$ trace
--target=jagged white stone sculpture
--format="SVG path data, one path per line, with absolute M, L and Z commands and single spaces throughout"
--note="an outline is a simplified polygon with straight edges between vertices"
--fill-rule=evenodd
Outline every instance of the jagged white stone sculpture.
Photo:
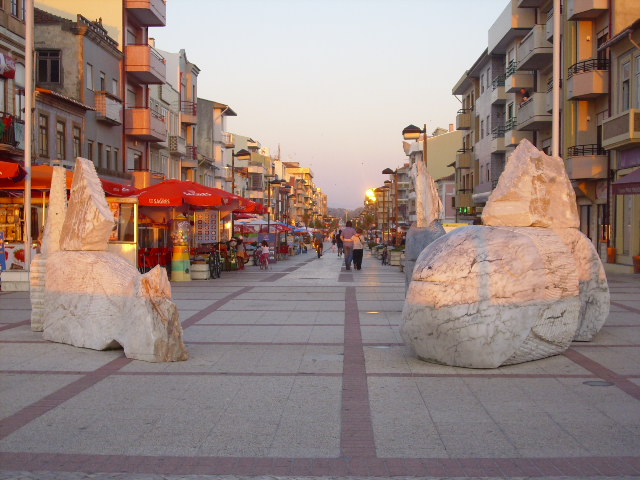
M 66 213 L 67 204 L 66 183 L 66 169 L 57 166 L 53 168 L 50 192 L 49 206 L 41 247 L 41 253 L 35 255 L 31 263 L 30 270 L 31 329 L 38 332 L 43 331 L 43 320 L 46 313 L 44 301 L 46 265 L 47 254 L 61 250 L 59 240 Z
M 401 333 L 407 344 L 424 360 L 464 367 L 490 368 L 538 359 L 563 352 L 573 340 L 590 340 L 602 326 L 609 311 L 609 293 L 602 265 L 590 241 L 575 228 L 578 224 L 575 196 L 565 172 L 559 168 L 563 160 L 546 156 L 524 139 L 509 159 L 503 175 L 483 212 L 483 220 L 492 226 L 470 226 L 457 229 L 429 245 L 418 258 L 404 306 Z M 541 195 L 565 205 L 560 209 Z M 505 213 L 501 216 L 501 204 Z
M 182 339 L 182 329 L 177 308 L 171 300 L 171 288 L 165 270 L 158 266 L 141 276 L 134 266 L 118 255 L 106 251 L 109 234 L 113 226 L 113 219 L 92 162 L 77 158 L 73 185 L 62 234 L 55 239 L 55 229 L 51 229 L 47 242 L 47 266 L 45 280 L 44 306 L 46 310 L 42 336 L 47 340 L 100 350 L 122 346 L 126 357 L 153 362 L 187 360 L 188 354 Z M 57 244 L 62 248 L 58 251 L 52 251 L 51 244 Z
M 425 247 L 446 233 L 440 221 L 441 212 L 443 207 L 434 182 L 428 172 L 425 163 L 419 160 L 412 165 L 411 170 L 416 196 L 416 223 L 411 226 L 407 233 L 405 241 L 405 258 L 404 262 L 405 284 L 405 292 L 408 290 L 416 260 Z

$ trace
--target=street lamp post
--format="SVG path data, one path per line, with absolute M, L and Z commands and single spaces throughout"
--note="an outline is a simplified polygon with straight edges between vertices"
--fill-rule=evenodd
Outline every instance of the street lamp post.
M 426 124 L 424 124 L 424 128 L 422 130 L 418 127 L 414 125 L 410 125 L 404 128 L 402 132 L 403 138 L 406 140 L 418 140 L 421 134 L 423 134 L 423 160 L 426 167 L 427 163 L 427 135 Z

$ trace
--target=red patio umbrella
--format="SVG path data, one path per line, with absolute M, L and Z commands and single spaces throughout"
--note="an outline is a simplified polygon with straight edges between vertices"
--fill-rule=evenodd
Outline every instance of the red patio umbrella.
M 12 181 L 17 182 L 23 179 L 26 175 L 26 171 L 20 164 L 12 162 L 0 161 L 0 179 L 8 179 Z
M 231 205 L 236 198 L 242 198 L 220 189 L 205 186 L 194 182 L 175 180 L 167 180 L 160 183 L 141 189 L 139 193 L 139 204 L 143 206 L 172 206 L 177 207 L 185 205 L 204 207 L 223 207 L 227 205 Z
M 121 184 L 104 179 L 100 178 L 105 193 L 107 196 L 122 197 L 127 197 L 135 195 L 139 193 L 138 189 L 132 186 L 126 185 Z

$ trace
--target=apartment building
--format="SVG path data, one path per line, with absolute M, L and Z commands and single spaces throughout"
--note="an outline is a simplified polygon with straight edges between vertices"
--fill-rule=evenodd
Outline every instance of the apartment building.
M 200 70 L 197 65 L 187 59 L 186 50 L 182 49 L 176 53 L 158 50 L 166 62 L 166 81 L 179 95 L 178 103 L 172 104 L 173 108 L 179 112 L 179 137 L 185 140 L 185 153 L 181 158 L 179 180 L 200 181 L 206 185 L 212 186 L 214 182 L 214 170 L 212 158 L 199 158 L 197 144 L 197 127 L 198 121 L 197 98 L 197 80 Z
M 150 27 L 166 26 L 166 5 L 164 0 L 124 0 L 120 2 L 109 2 L 109 8 L 105 8 L 104 2 L 88 2 L 84 0 L 36 0 L 35 6 L 48 13 L 72 20 L 76 19 L 78 14 L 87 19 L 100 19 L 99 22 L 111 38 L 115 40 L 117 47 L 123 55 L 120 79 L 117 94 L 109 84 L 109 77 L 105 78 L 106 86 L 105 90 L 120 99 L 124 99 L 124 112 L 122 118 L 123 139 L 121 156 L 117 160 L 123 171 L 133 173 L 135 185 L 139 187 L 148 186 L 151 182 L 151 145 L 155 142 L 165 141 L 167 129 L 165 120 L 158 111 L 151 107 L 149 85 L 165 83 L 166 70 L 164 58 L 153 47 L 149 32 Z M 84 63 L 82 78 L 85 82 L 90 78 L 100 80 L 100 65 Z M 96 144 L 88 144 L 90 139 L 86 139 L 86 152 L 95 158 L 98 153 Z
M 0 120 L 2 121 L 0 137 L 0 153 L 4 158 L 16 161 L 21 160 L 24 155 L 24 134 L 25 62 L 24 58 L 25 46 L 24 0 L 20 0 L 9 3 L 4 1 L 0 5 Z
M 168 179 L 182 179 L 182 162 L 186 155 L 186 140 L 182 135 L 180 116 L 180 92 L 168 83 L 160 85 L 150 85 L 150 107 L 164 119 L 167 129 L 164 141 L 151 143 L 150 162 L 150 171 L 152 182 Z
M 608 204 L 610 209 L 603 221 L 602 236 L 607 242 L 612 259 L 623 268 L 640 262 L 640 59 L 640 12 L 635 10 L 635 19 L 627 17 L 616 18 L 612 24 L 611 39 L 600 46 L 599 52 L 607 51 L 610 62 L 610 115 L 602 122 L 602 145 L 610 156 L 611 187 Z
M 198 119 L 196 141 L 199 157 L 207 164 L 212 165 L 213 177 L 207 180 L 207 185 L 226 190 L 231 188 L 226 183 L 225 150 L 231 154 L 231 149 L 235 148 L 235 142 L 233 133 L 227 132 L 226 117 L 238 116 L 228 105 L 206 99 L 198 98 L 197 103 Z
M 83 156 L 93 161 L 97 171 L 102 177 L 119 182 L 131 180 L 131 174 L 126 172 L 121 161 L 122 140 L 123 103 L 120 97 L 120 66 L 124 55 L 99 21 L 91 21 L 79 14 L 74 21 L 35 8 L 34 13 L 34 45 L 36 57 L 35 127 L 34 136 L 36 148 L 34 152 L 37 163 L 57 165 L 73 170 L 76 157 Z

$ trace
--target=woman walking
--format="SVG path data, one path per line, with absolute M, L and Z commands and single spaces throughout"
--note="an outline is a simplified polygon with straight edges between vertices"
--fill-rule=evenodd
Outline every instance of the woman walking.
M 338 257 L 341 257 L 343 252 L 343 245 L 344 247 L 343 241 L 341 236 L 342 234 L 342 230 L 338 230 L 336 237 L 336 244 L 338 253 Z
M 364 240 L 362 236 L 363 231 L 360 227 L 356 229 L 356 234 L 352 237 L 353 241 L 353 262 L 355 270 L 361 270 L 363 255 L 364 244 Z

